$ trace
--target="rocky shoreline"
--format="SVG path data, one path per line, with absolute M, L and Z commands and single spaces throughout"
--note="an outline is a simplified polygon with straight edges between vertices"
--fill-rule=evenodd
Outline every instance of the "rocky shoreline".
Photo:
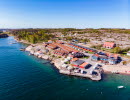
M 62 68 L 61 66 L 65 63 L 62 63 L 62 61 L 66 58 L 62 57 L 54 56 L 53 51 L 49 49 L 49 51 L 45 46 L 44 48 L 43 43 L 31 44 L 24 40 L 19 41 L 16 39 L 17 41 L 22 43 L 29 44 L 29 46 L 24 50 L 30 53 L 32 55 L 37 56 L 37 57 L 42 59 L 49 60 L 51 64 L 55 66 L 59 71 L 59 73 L 70 75 L 75 76 L 77 76 L 89 78 L 92 80 L 101 80 L 101 76 L 100 74 L 98 78 L 94 78 L 90 75 L 91 76 L 87 75 L 85 76 L 83 75 L 78 73 L 74 73 Z M 97 73 L 101 74 L 103 70 L 104 73 L 110 73 L 121 74 L 130 75 L 130 71 L 125 72 L 127 71 L 125 70 L 130 70 L 130 68 L 128 67 L 123 68 L 123 69 L 122 71 L 122 67 L 118 67 L 118 65 L 111 65 L 111 67 L 108 66 L 110 65 L 103 65 L 102 67 L 102 71 Z
M 51 64 L 52 64 L 59 70 L 59 74 L 60 73 L 73 76 L 77 76 L 81 77 L 90 78 L 92 80 L 97 81 L 101 80 L 101 77 L 100 72 L 97 71 L 97 73 L 100 75 L 96 76 L 95 76 L 88 74 L 75 73 L 74 71 L 71 71 L 67 69 L 62 67 L 63 64 L 64 66 L 63 59 L 66 59 L 64 57 L 60 57 L 60 58 L 56 56 L 54 57 L 53 53 L 49 53 L 52 51 L 50 51 L 44 47 L 43 46 L 42 44 L 32 44 L 30 45 L 24 50 L 30 53 L 30 55 L 33 55 L 37 57 L 42 59 L 49 60 Z

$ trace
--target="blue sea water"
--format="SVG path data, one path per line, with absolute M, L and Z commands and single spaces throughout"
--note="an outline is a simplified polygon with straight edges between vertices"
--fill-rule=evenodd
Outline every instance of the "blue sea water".
M 48 62 L 46 60 L 42 60 L 37 58 L 33 56 L 29 56 L 27 52 L 23 52 L 19 50 L 22 47 L 26 47 L 26 45 L 20 43 L 14 44 L 9 44 L 9 42 L 14 40 L 13 37 L 8 37 L 10 38 L 6 38 L 0 39 L 0 100 L 113 100 L 117 99 L 118 100 L 130 100 L 130 76 L 122 75 L 108 74 L 104 74 L 103 76 L 103 80 L 98 82 L 83 78 L 70 76 L 59 74 L 57 69 L 52 65 L 48 63 L 45 64 L 44 62 Z M 122 89 L 118 89 L 117 86 L 118 86 L 122 85 L 126 87 Z

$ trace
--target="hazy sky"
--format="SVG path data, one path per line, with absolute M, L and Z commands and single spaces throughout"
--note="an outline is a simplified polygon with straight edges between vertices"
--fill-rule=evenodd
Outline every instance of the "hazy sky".
M 0 28 L 64 28 L 68 27 L 72 28 L 130 28 L 129 26 L 130 26 L 128 18 L 130 11 L 128 8 L 129 0 L 0 0 Z

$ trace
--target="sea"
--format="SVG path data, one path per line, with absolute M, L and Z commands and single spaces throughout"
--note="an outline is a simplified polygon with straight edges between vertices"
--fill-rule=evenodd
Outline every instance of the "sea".
M 28 52 L 20 51 L 20 48 L 24 48 L 28 45 L 20 43 L 14 44 L 10 44 L 10 42 L 14 41 L 14 37 L 9 37 L 7 38 L 1 38 L 0 41 L 0 100 L 130 100 L 130 76 L 128 75 L 112 74 L 103 74 L 102 77 L 103 79 L 100 81 L 93 81 L 89 79 L 85 78 L 64 75 L 59 73 L 57 69 L 52 65 L 47 60 L 39 59 L 31 55 L 31 57 Z M 124 88 L 116 88 L 119 86 L 124 86 Z

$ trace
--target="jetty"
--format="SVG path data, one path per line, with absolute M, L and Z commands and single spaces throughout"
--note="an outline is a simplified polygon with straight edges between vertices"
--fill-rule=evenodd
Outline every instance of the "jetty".
M 91 74 L 83 74 L 79 73 L 71 72 L 67 70 L 61 70 L 60 68 L 59 72 L 63 74 L 69 75 L 82 77 L 86 78 L 90 78 L 92 80 L 96 81 L 100 81 L 101 79 L 101 73 L 100 73 L 96 76 L 95 74 L 95 76 Z

